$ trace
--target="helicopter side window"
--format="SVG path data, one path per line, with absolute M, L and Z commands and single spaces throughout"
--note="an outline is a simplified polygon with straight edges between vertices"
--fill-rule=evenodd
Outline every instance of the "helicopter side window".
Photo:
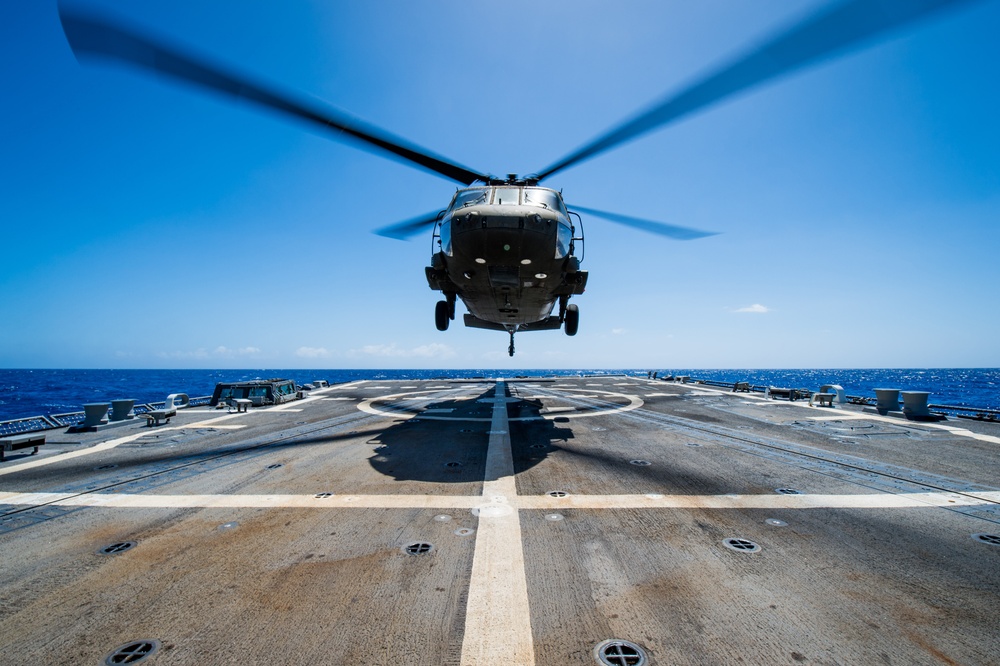
M 519 202 L 519 198 L 520 188 L 514 187 L 498 187 L 494 189 L 494 205 L 517 205 Z
M 560 259 L 565 258 L 569 253 L 572 240 L 573 232 L 571 227 L 559 222 L 558 226 L 556 239 L 555 258 Z
M 451 220 L 448 216 L 441 224 L 439 233 L 442 252 L 447 256 L 453 256 L 451 232 Z

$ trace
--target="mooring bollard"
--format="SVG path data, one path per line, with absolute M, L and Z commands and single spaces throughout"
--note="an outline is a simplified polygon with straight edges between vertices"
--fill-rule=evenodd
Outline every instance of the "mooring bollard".
M 903 412 L 908 418 L 917 417 L 928 417 L 932 415 L 928 407 L 928 401 L 930 392 L 918 391 L 901 391 L 903 402 Z
M 900 411 L 899 400 L 900 389 L 883 389 L 876 388 L 875 391 L 877 399 L 876 409 L 880 414 L 884 415 L 889 412 L 896 411 Z
M 112 412 L 109 419 L 113 422 L 123 421 L 130 417 L 130 415 L 135 403 L 135 399 L 122 399 L 120 400 L 112 400 L 111 403 Z
M 107 423 L 106 417 L 111 406 L 110 403 L 89 403 L 83 405 L 85 413 L 85 419 L 81 426 L 84 427 L 93 427 Z

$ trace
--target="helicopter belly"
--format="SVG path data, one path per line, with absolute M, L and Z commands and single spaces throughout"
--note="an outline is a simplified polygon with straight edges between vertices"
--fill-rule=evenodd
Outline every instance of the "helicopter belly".
M 508 326 L 538 322 L 549 317 L 557 298 L 556 291 L 562 280 L 564 260 L 554 258 L 555 224 L 545 220 L 538 221 L 521 217 L 484 216 L 475 226 L 455 224 L 453 228 L 453 256 L 447 258 L 448 272 L 452 282 L 458 287 L 457 293 L 473 316 L 483 321 Z

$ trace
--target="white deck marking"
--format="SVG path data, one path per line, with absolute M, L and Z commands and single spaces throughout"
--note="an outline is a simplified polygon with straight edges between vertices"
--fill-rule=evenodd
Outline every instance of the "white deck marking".
M 513 664 L 532 666 L 535 662 L 519 514 L 509 504 L 517 495 L 510 441 L 504 381 L 497 380 L 495 398 L 487 456 L 482 503 L 478 510 L 479 522 L 469 588 L 461 662 L 462 666 L 507 666 Z
M 938 507 L 964 507 L 1000 504 L 1000 491 L 979 491 L 974 493 L 929 492 L 925 493 L 884 493 L 825 495 L 792 495 L 770 494 L 736 495 L 572 495 L 562 498 L 554 498 L 547 495 L 510 497 L 497 495 L 497 501 L 484 502 L 484 496 L 397 495 L 337 495 L 321 498 L 310 495 L 240 495 L 187 494 L 172 495 L 112 493 L 22 492 L 0 492 L 0 505 L 25 506 L 53 505 L 58 506 L 153 509 L 196 508 L 213 508 L 402 509 L 418 508 L 475 510 L 481 518 L 480 537 L 486 521 L 492 530 L 496 516 L 516 516 L 516 510 L 552 510 L 561 508 L 598 509 L 676 508 L 681 509 L 862 509 Z M 484 514 L 490 520 L 482 521 Z

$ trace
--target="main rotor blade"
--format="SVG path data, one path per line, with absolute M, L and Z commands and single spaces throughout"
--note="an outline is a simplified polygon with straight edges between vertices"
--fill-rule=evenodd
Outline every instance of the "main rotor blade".
M 243 100 L 247 100 L 326 130 L 336 130 L 339 137 L 345 136 L 468 186 L 475 181 L 488 181 L 489 175 L 479 173 L 434 155 L 426 150 L 324 105 L 296 100 L 290 94 L 277 92 L 208 62 L 205 58 L 189 55 L 96 14 L 60 8 L 60 16 L 66 37 L 75 54 L 109 59 L 168 76 L 181 81 Z
M 400 223 L 376 230 L 373 232 L 379 235 L 400 240 L 405 240 L 431 226 L 438 220 L 443 212 L 439 211 L 415 217 Z
M 624 225 L 677 240 L 692 240 L 717 235 L 719 232 L 710 232 L 653 221 L 600 210 L 566 204 L 570 210 L 580 212 L 599 217 Z
M 975 0 L 851 0 L 822 11 L 676 94 L 669 96 L 646 111 L 614 128 L 538 174 L 540 180 L 730 96 L 791 72 L 837 52 L 860 46 L 865 41 L 950 6 L 957 6 Z

